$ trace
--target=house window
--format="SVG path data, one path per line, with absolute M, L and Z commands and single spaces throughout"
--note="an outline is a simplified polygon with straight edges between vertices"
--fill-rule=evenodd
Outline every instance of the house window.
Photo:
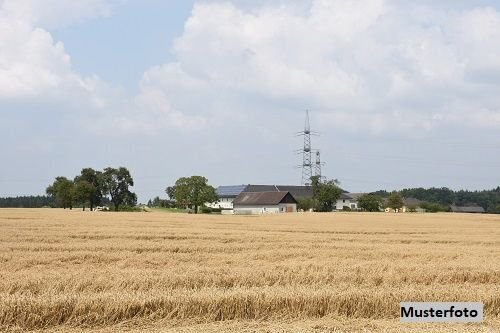
M 345 203 L 345 199 L 344 198 L 343 203 Z

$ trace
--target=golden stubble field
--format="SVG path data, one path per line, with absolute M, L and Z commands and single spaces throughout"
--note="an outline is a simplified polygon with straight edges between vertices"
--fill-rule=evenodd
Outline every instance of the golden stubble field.
M 84 212 L 53 209 L 0 209 L 0 331 L 89 332 L 149 331 L 154 332 L 461 332 L 500 332 L 500 216 L 486 215 L 436 214 L 333 213 L 325 214 L 302 213 L 270 216 L 230 216 L 173 214 L 161 212 L 141 213 Z M 399 305 L 400 301 L 484 301 L 486 321 L 481 324 L 399 324 Z

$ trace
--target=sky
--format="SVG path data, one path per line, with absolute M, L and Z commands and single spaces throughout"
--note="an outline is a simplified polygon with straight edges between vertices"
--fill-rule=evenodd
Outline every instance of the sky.
M 135 181 L 134 190 L 142 203 L 155 196 L 166 197 L 164 190 L 182 176 L 203 175 L 215 186 L 241 184 L 301 184 L 301 156 L 296 154 L 303 142 L 294 134 L 303 129 L 306 109 L 310 112 L 311 128 L 321 134 L 312 138 L 312 147 L 321 150 L 324 177 L 338 179 L 345 190 L 359 192 L 433 186 L 475 190 L 499 187 L 500 181 L 500 1 L 399 1 L 277 0 L 260 1 L 63 0 L 0 0 L 0 196 L 42 194 L 56 176 L 74 177 L 83 168 L 128 167 Z

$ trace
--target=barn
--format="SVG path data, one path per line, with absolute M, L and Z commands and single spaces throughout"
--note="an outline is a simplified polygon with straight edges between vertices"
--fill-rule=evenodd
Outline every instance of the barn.
M 269 191 L 267 192 L 242 192 L 233 200 L 234 214 L 244 215 L 257 214 L 269 214 L 278 213 L 297 212 L 297 200 L 287 191 Z

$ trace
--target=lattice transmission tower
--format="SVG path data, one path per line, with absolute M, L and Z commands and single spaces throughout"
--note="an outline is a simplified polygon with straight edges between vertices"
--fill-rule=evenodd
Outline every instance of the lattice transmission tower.
M 321 162 L 320 151 L 318 150 L 316 150 L 316 158 L 314 166 L 314 170 L 315 176 L 318 176 L 320 181 L 323 179 L 322 176 L 322 166 L 325 163 Z
M 311 136 L 319 135 L 317 132 L 311 131 L 310 126 L 309 116 L 309 112 L 306 110 L 306 117 L 305 121 L 304 130 L 297 133 L 298 136 L 303 136 L 303 148 L 298 151 L 302 156 L 302 165 L 298 166 L 302 169 L 302 176 L 301 183 L 304 185 L 311 185 L 311 176 L 321 176 L 321 167 L 322 163 L 320 159 L 320 155 L 319 151 L 312 149 L 311 142 Z M 312 153 L 316 151 L 316 159 L 313 164 Z

